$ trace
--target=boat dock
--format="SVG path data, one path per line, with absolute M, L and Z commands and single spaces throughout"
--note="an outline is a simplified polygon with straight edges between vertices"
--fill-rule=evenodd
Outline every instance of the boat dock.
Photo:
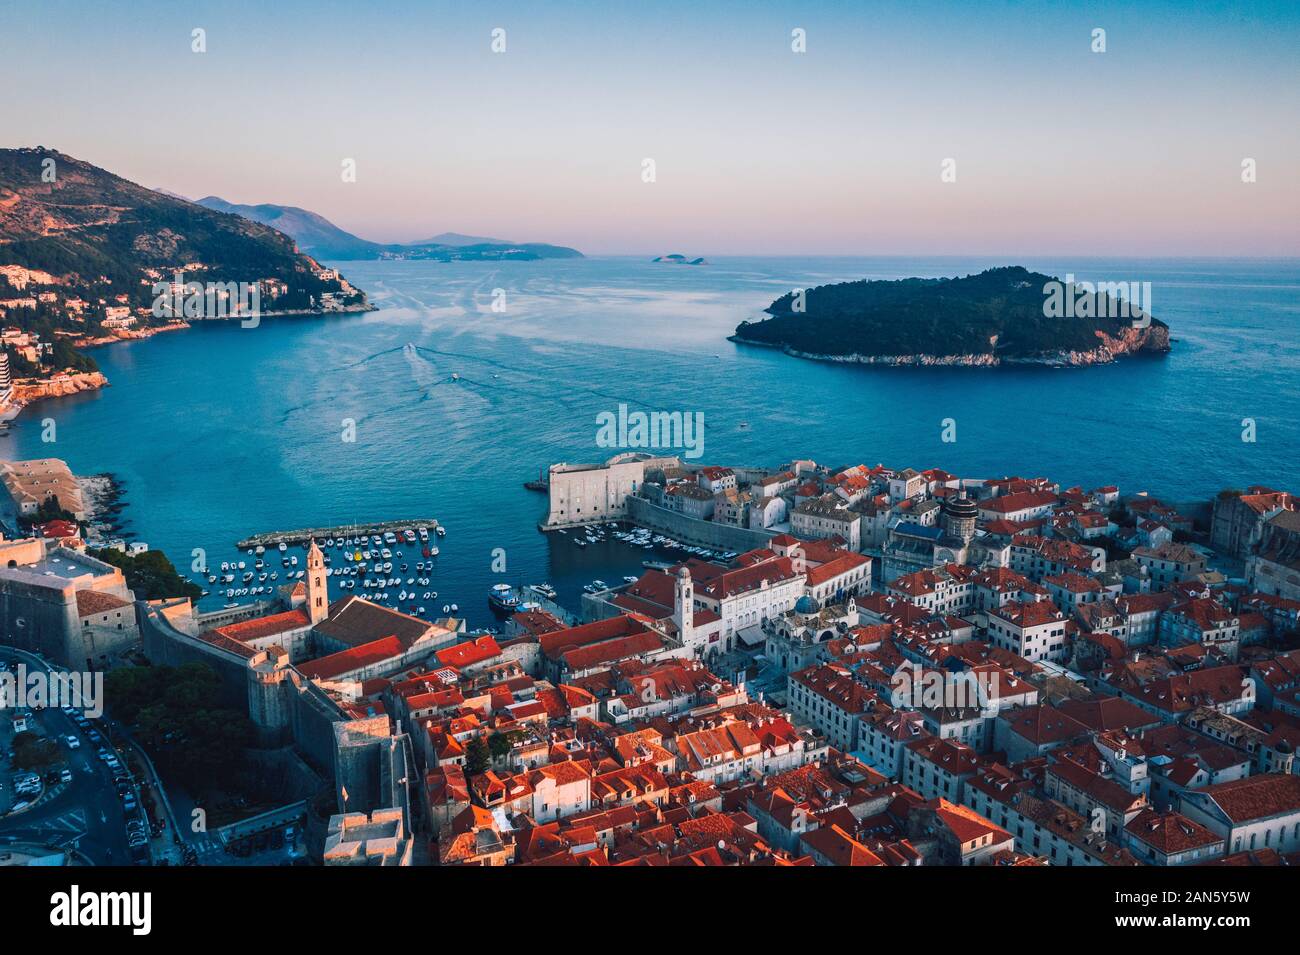
M 363 524 L 352 524 L 265 533 L 254 535 L 238 542 L 236 546 L 243 551 L 259 546 L 268 547 L 277 545 L 281 542 L 288 544 L 304 544 L 311 539 L 322 541 L 331 538 L 382 535 L 388 532 L 400 533 L 408 529 L 414 530 L 422 525 L 432 532 L 440 525 L 433 519 L 411 519 Z

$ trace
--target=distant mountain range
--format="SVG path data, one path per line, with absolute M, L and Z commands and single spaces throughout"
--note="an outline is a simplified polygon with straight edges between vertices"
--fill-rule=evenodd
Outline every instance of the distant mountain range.
M 473 236 L 452 232 L 444 232 L 422 242 L 410 243 L 414 245 L 464 246 L 485 244 L 496 245 L 514 245 L 511 240 Z
M 316 213 L 297 207 L 268 204 L 250 205 L 234 204 L 215 196 L 208 196 L 194 201 L 198 205 L 208 209 L 239 216 L 275 229 L 293 238 L 304 252 L 322 258 L 345 259 L 377 259 L 382 247 L 378 244 L 364 240 L 343 230 Z
M 234 204 L 214 195 L 196 200 L 196 204 L 212 210 L 238 215 L 255 222 L 270 226 L 292 237 L 303 251 L 317 258 L 338 260 L 417 259 L 442 261 L 461 260 L 531 260 L 551 258 L 581 258 L 582 254 L 574 249 L 540 243 L 516 243 L 506 240 L 446 232 L 421 241 L 402 244 L 382 244 L 363 239 L 340 228 L 318 214 L 301 208 L 271 204 L 248 205 Z

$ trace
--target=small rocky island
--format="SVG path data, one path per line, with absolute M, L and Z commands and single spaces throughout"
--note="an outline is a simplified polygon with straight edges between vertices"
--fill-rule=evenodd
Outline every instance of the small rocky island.
M 764 310 L 772 317 L 739 325 L 730 341 L 779 348 L 794 356 L 823 361 L 889 365 L 957 366 L 996 366 L 1006 364 L 1077 366 L 1106 363 L 1140 353 L 1161 354 L 1170 350 L 1169 327 L 1142 311 L 1150 296 L 1118 297 L 1116 286 L 1094 286 L 1081 282 L 1070 283 L 1014 265 L 956 278 L 913 278 L 891 281 L 860 281 L 823 286 L 785 294 Z
M 683 254 L 674 253 L 655 257 L 652 261 L 656 263 L 661 263 L 685 265 L 704 265 L 709 263 L 702 257 L 689 258 Z

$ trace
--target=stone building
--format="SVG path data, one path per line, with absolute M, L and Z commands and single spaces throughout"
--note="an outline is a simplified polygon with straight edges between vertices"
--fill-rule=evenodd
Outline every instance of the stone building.
M 329 866 L 411 866 L 413 856 L 413 841 L 400 811 L 396 809 L 380 809 L 370 813 L 352 812 L 335 815 L 330 818 L 323 854 L 323 864 Z
M 8 644 L 41 654 L 58 664 L 72 668 L 102 668 L 112 656 L 139 639 L 133 596 L 120 569 L 74 550 L 56 546 L 45 552 L 42 541 L 35 546 L 7 547 L 3 552 L 21 555 L 7 559 L 10 566 L 0 567 L 0 633 Z
M 81 488 L 65 462 L 59 459 L 58 458 L 0 462 L 0 478 L 18 514 L 25 516 L 33 515 L 52 496 L 62 509 L 69 512 L 77 520 L 85 520 L 86 512 Z
M 628 497 L 637 494 L 644 483 L 648 471 L 669 467 L 678 468 L 682 465 L 677 457 L 655 457 L 643 453 L 631 452 L 614 456 L 603 464 L 553 464 L 548 471 L 549 507 L 544 527 L 559 527 L 601 521 L 621 520 L 627 516 L 626 503 Z

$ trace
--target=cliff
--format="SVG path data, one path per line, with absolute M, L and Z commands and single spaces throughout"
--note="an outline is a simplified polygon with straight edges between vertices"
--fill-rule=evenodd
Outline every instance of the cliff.
M 15 382 L 14 387 L 13 398 L 16 403 L 25 404 L 42 398 L 59 397 L 100 389 L 109 385 L 106 378 L 100 371 L 91 373 L 59 374 L 43 380 L 28 380 Z

